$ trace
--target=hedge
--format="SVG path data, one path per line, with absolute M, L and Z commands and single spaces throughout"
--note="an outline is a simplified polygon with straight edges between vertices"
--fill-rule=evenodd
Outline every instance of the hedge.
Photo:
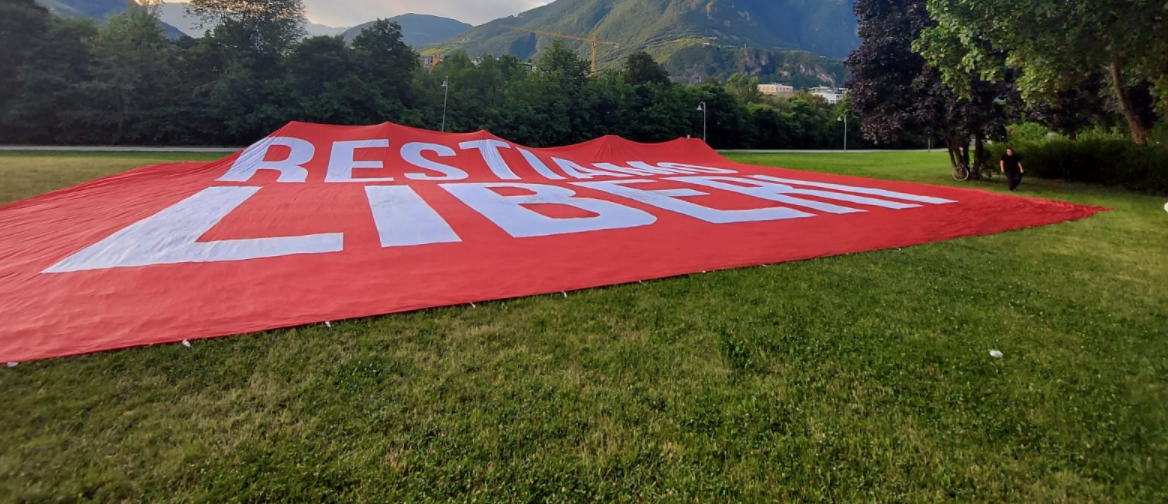
M 1027 174 L 1045 178 L 1119 186 L 1132 190 L 1168 196 L 1168 148 L 1157 146 L 1139 146 L 1126 139 L 1096 139 L 1074 140 L 1058 138 L 1037 142 L 1013 142 L 1009 144 L 1020 155 Z M 993 166 L 1008 147 L 1003 142 L 987 146 L 987 159 Z

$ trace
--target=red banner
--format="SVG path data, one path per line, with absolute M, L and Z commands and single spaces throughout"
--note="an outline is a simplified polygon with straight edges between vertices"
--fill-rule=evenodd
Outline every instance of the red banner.
M 611 136 L 564 148 L 531 150 L 485 133 L 445 134 L 392 125 L 345 127 L 292 123 L 243 151 L 217 162 L 154 165 L 0 207 L 0 362 L 19 361 L 218 336 L 440 306 L 586 288 L 707 271 L 919 244 L 1085 218 L 1102 209 L 965 190 L 752 166 L 730 162 L 695 139 L 646 146 Z

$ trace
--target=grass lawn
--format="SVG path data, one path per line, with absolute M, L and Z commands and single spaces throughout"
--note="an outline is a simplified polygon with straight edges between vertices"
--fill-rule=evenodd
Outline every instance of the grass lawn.
M 915 247 L 697 275 L 633 285 L 438 309 L 221 339 L 22 364 L 0 372 L 0 501 L 295 502 L 589 502 L 1168 502 L 1168 218 L 1162 199 L 1093 186 L 1027 179 L 1021 194 L 1116 208 L 1084 221 Z M 153 154 L 0 154 L 0 204 L 144 164 L 178 158 Z M 740 162 L 1004 191 L 1000 185 L 953 182 L 942 153 L 734 155 Z

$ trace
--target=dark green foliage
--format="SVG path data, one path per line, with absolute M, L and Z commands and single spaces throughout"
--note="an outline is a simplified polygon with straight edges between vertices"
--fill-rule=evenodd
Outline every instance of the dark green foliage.
M 696 110 L 698 103 L 707 101 L 710 144 L 722 148 L 839 148 L 843 135 L 836 108 L 808 95 L 776 100 L 763 98 L 755 88 L 759 79 L 743 74 L 730 76 L 725 86 L 717 82 L 692 87 L 673 83 L 647 52 L 631 57 L 627 71 L 590 74 L 589 64 L 568 44 L 554 43 L 531 65 L 512 56 L 472 58 L 464 52 L 454 52 L 431 71 L 421 68 L 418 55 L 406 44 L 401 26 L 388 20 L 375 21 L 347 45 L 340 36 L 302 39 L 282 50 L 243 42 L 273 39 L 239 32 L 264 29 L 266 21 L 227 16 L 206 37 L 169 42 L 144 9 L 133 9 L 110 16 L 103 26 L 95 27 L 91 21 L 58 19 L 42 35 L 28 37 L 34 43 L 17 68 L 14 93 L 0 116 L 0 143 L 188 145 L 248 145 L 292 120 L 338 124 L 374 124 L 388 121 L 437 130 L 441 123 L 445 80 L 450 81 L 446 131 L 488 130 L 512 141 L 538 147 L 577 143 L 610 134 L 652 143 L 702 134 L 702 114 Z
M 1077 85 L 1070 89 L 1053 93 L 1048 101 L 1035 104 L 1026 113 L 1030 119 L 1045 125 L 1054 131 L 1072 136 L 1098 122 L 1104 117 L 1107 106 L 1103 90 L 1106 84 L 1102 75 L 1091 75 L 1083 77 Z
M 536 67 L 541 75 L 549 75 L 558 81 L 575 86 L 582 86 L 590 71 L 587 63 L 560 41 L 556 39 L 548 50 L 544 52 L 538 60 Z
M 375 107 L 382 109 L 383 116 L 379 122 L 390 120 L 398 122 L 406 122 L 403 116 L 405 108 L 412 103 L 414 76 L 420 66 L 417 54 L 404 42 L 400 24 L 385 20 L 379 20 L 360 33 L 352 42 L 357 77 L 374 88 L 382 99 Z
M 1160 146 L 1141 146 L 1124 139 L 1107 139 L 1097 138 L 1074 140 L 1058 138 L 1035 142 L 1013 141 L 1009 143 L 1022 156 L 1027 175 L 1071 181 L 1119 186 L 1132 190 L 1168 196 L 1168 148 Z M 996 166 L 998 158 L 1006 151 L 1007 143 L 998 143 L 989 148 L 990 161 Z
M 48 31 L 50 18 L 48 11 L 31 0 L 12 0 L 0 2 L 0 48 L 4 48 L 0 53 L 0 116 L 7 109 L 9 105 L 18 94 L 20 89 L 18 74 L 21 68 L 33 54 L 35 48 L 41 46 Z M 0 121 L 0 128 L 7 125 L 8 121 Z M 0 136 L 5 133 L 0 129 Z
M 970 75 L 963 94 L 956 92 L 943 82 L 941 73 L 913 50 L 912 45 L 921 32 L 936 24 L 926 11 L 926 0 L 857 0 L 855 7 L 863 44 L 847 58 L 846 64 L 853 74 L 848 85 L 852 92 L 852 107 L 863 119 L 861 129 L 865 138 L 877 142 L 897 141 L 909 134 L 941 135 L 950 154 L 950 164 L 982 165 L 984 141 L 1004 139 L 1006 107 L 1018 95 L 1009 84 L 987 82 Z
M 83 41 L 96 35 L 96 28 L 92 20 L 54 17 L 42 39 L 33 40 L 26 60 L 16 73 L 16 93 L 6 102 L 3 116 L 5 127 L 0 129 L 14 138 L 29 143 L 55 143 L 66 137 L 75 143 L 88 143 L 87 127 L 78 122 L 77 111 L 89 105 L 80 85 L 91 79 L 92 56 Z
M 293 48 L 289 57 L 284 60 L 288 74 L 288 93 L 294 97 L 293 107 L 298 111 L 296 120 L 330 124 L 370 124 L 377 121 L 369 112 L 375 107 L 368 106 L 375 103 L 375 88 L 356 74 L 360 62 L 353 51 L 347 50 L 341 37 L 314 37 L 305 40 Z
M 652 56 L 645 52 L 639 52 L 631 55 L 627 58 L 624 67 L 624 80 L 626 84 L 634 85 L 657 84 L 665 84 L 669 82 L 669 74 L 654 60 Z
M 1080 88 L 1084 78 L 1102 72 L 1106 77 L 1115 103 L 1127 122 L 1133 143 L 1145 144 L 1152 125 L 1140 110 L 1152 104 L 1154 97 L 1168 94 L 1157 86 L 1168 81 L 1168 10 L 1163 0 L 1085 0 L 1070 2 L 1052 2 L 1048 0 L 928 0 L 929 13 L 937 22 L 922 33 L 914 47 L 936 67 L 948 85 L 964 90 L 969 74 L 997 82 L 1013 80 L 1029 105 L 1061 101 L 1060 95 Z M 1159 104 L 1161 111 L 1168 110 L 1168 104 Z
M 179 119 L 170 113 L 171 89 L 177 84 L 173 69 L 178 50 L 168 39 L 165 31 L 145 8 L 133 7 L 124 14 L 111 16 L 88 43 L 94 59 L 91 65 L 92 79 L 78 86 L 87 100 L 86 106 L 76 111 L 80 124 L 94 134 L 92 138 L 99 143 L 127 144 L 154 144 L 164 139 Z

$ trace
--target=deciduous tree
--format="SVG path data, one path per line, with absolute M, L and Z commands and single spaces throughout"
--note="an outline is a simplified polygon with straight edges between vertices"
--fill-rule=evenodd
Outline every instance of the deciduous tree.
M 164 134 L 173 118 L 164 113 L 173 83 L 172 63 L 177 49 L 167 38 L 164 30 L 147 8 L 134 5 L 124 12 L 109 16 L 90 43 L 93 56 L 92 73 L 93 79 L 81 86 L 87 99 L 81 112 L 87 126 L 108 136 L 107 143 L 153 143 Z
M 290 48 L 295 42 L 304 36 L 305 9 L 302 0 L 191 0 L 188 10 L 199 17 L 205 27 L 213 26 L 215 31 L 220 32 L 221 37 L 240 50 L 262 54 L 279 54 Z
M 1063 2 L 1044 0 L 928 0 L 929 15 L 937 22 L 923 31 L 915 47 L 940 71 L 945 82 L 956 89 L 964 89 L 971 73 L 987 80 L 1000 81 L 1009 78 L 1009 71 L 1017 71 L 1017 85 L 1024 99 L 1031 105 L 1053 102 L 1058 93 L 1074 89 L 1084 77 L 1102 71 L 1107 76 L 1118 106 L 1128 123 L 1133 142 L 1146 144 L 1148 128 L 1132 95 L 1132 84 L 1155 84 L 1163 109 L 1168 108 L 1168 38 L 1168 7 L 1163 0 L 1086 0 Z
M 984 140 L 1003 136 L 1005 115 L 1001 107 L 1010 92 L 1007 86 L 994 85 L 973 77 L 969 78 L 967 91 L 964 97 L 955 92 L 943 82 L 939 71 L 929 65 L 923 57 L 913 51 L 912 45 L 921 32 L 933 24 L 926 9 L 925 0 L 858 0 L 855 5 L 862 45 L 845 61 L 853 76 L 848 86 L 851 92 L 851 107 L 862 119 L 860 129 L 865 138 L 880 143 L 893 143 L 909 133 L 942 132 L 953 165 L 970 162 L 970 139 L 975 144 L 973 166 L 982 163 L 980 147 Z
M 391 102 L 386 112 L 393 115 L 384 119 L 399 119 L 403 109 L 411 105 L 414 76 L 420 67 L 419 56 L 402 39 L 403 35 L 399 24 L 383 19 L 379 19 L 360 33 L 352 42 L 358 77 L 377 88 L 385 99 Z
M 644 51 L 640 51 L 629 56 L 626 60 L 623 71 L 623 78 L 625 83 L 632 85 L 663 84 L 669 83 L 669 75 L 651 55 Z

